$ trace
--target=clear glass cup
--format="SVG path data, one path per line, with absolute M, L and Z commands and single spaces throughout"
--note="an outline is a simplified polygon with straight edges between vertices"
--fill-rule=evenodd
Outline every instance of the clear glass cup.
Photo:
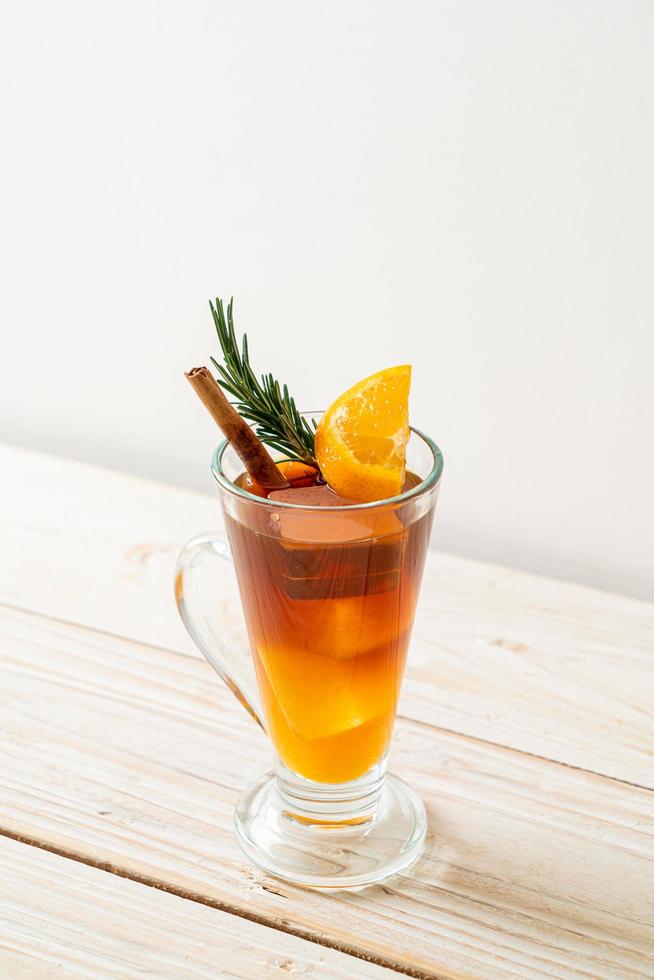
M 228 535 L 212 531 L 190 540 L 179 555 L 175 588 L 179 612 L 194 642 L 267 735 L 273 746 L 276 766 L 249 788 L 236 806 L 235 821 L 238 840 L 247 856 L 268 873 L 305 886 L 324 889 L 362 888 L 407 868 L 422 852 L 427 822 L 422 802 L 399 777 L 386 774 L 386 762 L 443 464 L 440 450 L 428 437 L 412 428 L 407 453 L 407 470 L 420 479 L 417 485 L 391 500 L 340 507 L 311 507 L 261 498 L 234 484 L 244 467 L 228 442 L 220 444 L 211 461 Z M 219 614 L 220 588 L 210 574 L 218 558 L 234 564 L 249 643 L 236 643 Z

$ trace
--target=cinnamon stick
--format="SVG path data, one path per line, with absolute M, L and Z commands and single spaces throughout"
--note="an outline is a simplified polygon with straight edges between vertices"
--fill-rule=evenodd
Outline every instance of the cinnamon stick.
M 209 370 L 205 366 L 194 368 L 189 372 L 185 372 L 185 376 L 243 463 L 250 476 L 266 490 L 289 488 L 290 484 L 282 475 L 264 445 L 251 428 L 229 402 L 221 388 Z

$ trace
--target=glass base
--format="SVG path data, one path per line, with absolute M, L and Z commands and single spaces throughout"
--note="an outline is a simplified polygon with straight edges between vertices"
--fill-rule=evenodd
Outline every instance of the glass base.
M 399 778 L 388 775 L 379 780 L 372 801 L 347 813 L 342 797 L 333 808 L 322 801 L 320 807 L 287 791 L 287 783 L 273 773 L 267 773 L 248 788 L 234 811 L 238 842 L 248 858 L 261 869 L 274 876 L 298 885 L 321 890 L 357 890 L 382 881 L 408 868 L 420 855 L 424 846 L 427 824 L 424 805 L 417 795 Z

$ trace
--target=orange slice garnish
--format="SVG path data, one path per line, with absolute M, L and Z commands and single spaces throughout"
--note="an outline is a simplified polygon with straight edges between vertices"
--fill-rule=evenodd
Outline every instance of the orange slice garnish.
M 409 437 L 408 416 L 408 400 L 412 368 L 407 364 L 383 370 L 357 383 L 338 398 L 325 413 L 319 424 L 315 438 L 316 458 L 324 478 L 335 492 L 354 501 L 367 502 L 386 499 L 398 495 L 402 490 L 405 475 L 406 449 Z

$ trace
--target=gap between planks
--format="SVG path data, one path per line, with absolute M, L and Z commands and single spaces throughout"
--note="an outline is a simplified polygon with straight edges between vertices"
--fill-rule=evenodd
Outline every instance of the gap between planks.
M 641 848 L 636 837 L 645 834 L 637 807 L 633 813 L 627 812 L 623 828 L 619 819 L 613 833 L 611 823 L 607 824 L 608 838 L 601 831 L 611 814 L 600 807 L 596 810 L 591 806 L 589 819 L 592 822 L 586 827 L 587 819 L 577 818 L 584 808 L 578 811 L 577 804 L 591 794 L 591 800 L 598 796 L 598 803 L 607 794 L 621 803 L 623 793 L 640 793 L 648 799 L 644 805 L 648 814 L 652 795 L 639 789 L 629 790 L 602 775 L 602 784 L 587 787 L 588 791 L 570 800 L 566 787 L 572 780 L 576 785 L 578 780 L 597 783 L 596 774 L 573 773 L 540 758 L 528 759 L 514 749 L 491 750 L 480 740 L 466 735 L 441 736 L 428 725 L 419 726 L 422 732 L 419 740 L 426 745 L 405 745 L 406 763 L 413 752 L 427 749 L 427 743 L 454 739 L 464 755 L 455 761 L 455 754 L 450 760 L 447 753 L 442 757 L 446 764 L 442 770 L 446 777 L 430 789 L 434 801 L 440 791 L 445 823 L 441 821 L 441 833 L 445 827 L 448 835 L 453 834 L 450 840 L 453 850 L 444 852 L 438 859 L 447 871 L 457 871 L 462 873 L 454 876 L 461 888 L 451 889 L 447 875 L 438 873 L 438 881 L 429 876 L 424 868 L 413 882 L 411 877 L 400 881 L 396 887 L 399 891 L 383 888 L 384 895 L 373 900 L 384 905 L 377 910 L 377 918 L 372 924 L 374 926 L 370 937 L 359 931 L 363 925 L 361 915 L 354 919 L 359 928 L 352 928 L 351 922 L 344 928 L 337 928 L 334 934 L 329 926 L 330 912 L 322 914 L 331 902 L 312 909 L 313 913 L 322 912 L 318 917 L 321 921 L 311 921 L 298 907 L 298 903 L 287 903 L 283 885 L 280 892 L 269 882 L 264 885 L 261 881 L 258 887 L 273 893 L 253 908 L 249 898 L 243 899 L 244 905 L 239 901 L 238 908 L 249 910 L 244 913 L 238 912 L 243 918 L 251 917 L 255 921 L 263 914 L 263 922 L 268 924 L 268 915 L 273 914 L 276 922 L 282 924 L 282 930 L 289 927 L 289 918 L 298 937 L 305 938 L 305 929 L 314 930 L 313 934 L 321 938 L 326 932 L 334 938 L 326 942 L 336 950 L 344 951 L 363 946 L 365 952 L 361 960 L 368 959 L 373 964 L 391 961 L 394 969 L 398 956 L 398 941 L 401 948 L 409 950 L 415 948 L 402 940 L 403 929 L 395 928 L 395 942 L 379 941 L 388 939 L 384 930 L 384 917 L 388 917 L 392 921 L 399 907 L 392 900 L 393 895 L 410 903 L 405 918 L 408 930 L 420 930 L 435 914 L 439 918 L 438 912 L 443 911 L 446 925 L 451 932 L 453 927 L 456 933 L 453 940 L 457 956 L 453 962 L 451 957 L 447 965 L 442 961 L 443 938 L 447 930 L 436 930 L 429 935 L 433 957 L 424 953 L 416 964 L 409 954 L 407 959 L 400 960 L 403 964 L 399 971 L 409 976 L 453 976 L 469 975 L 465 970 L 461 961 L 467 955 L 466 950 L 471 946 L 469 933 L 465 928 L 479 925 L 482 935 L 488 934 L 494 928 L 501 939 L 507 933 L 515 943 L 508 951 L 516 954 L 511 960 L 519 969 L 519 975 L 543 975 L 535 967 L 541 964 L 543 938 L 538 939 L 534 929 L 539 928 L 539 923 L 543 919 L 541 927 L 546 935 L 545 949 L 549 950 L 551 944 L 554 954 L 569 957 L 571 961 L 555 958 L 551 960 L 551 964 L 561 966 L 564 962 L 570 967 L 576 966 L 575 975 L 590 975 L 583 969 L 580 949 L 574 944 L 569 948 L 562 939 L 559 945 L 558 936 L 580 937 L 592 948 L 585 951 L 599 968 L 603 964 L 615 968 L 617 964 L 613 952 L 626 956 L 631 963 L 631 953 L 635 959 L 648 951 L 640 946 L 646 943 L 646 936 L 642 936 L 642 941 L 632 926 L 646 926 L 647 920 L 642 921 L 640 906 L 636 907 L 634 901 L 627 902 L 629 909 L 620 912 L 621 906 L 615 903 L 607 909 L 601 901 L 597 903 L 595 891 L 612 887 L 607 874 L 599 874 L 599 880 L 570 893 L 571 884 L 566 871 L 565 880 L 559 880 L 561 876 L 545 877 L 546 888 L 540 900 L 532 908 L 531 895 L 541 894 L 530 887 L 534 872 L 543 873 L 546 867 L 532 868 L 531 848 L 539 848 L 544 832 L 551 845 L 557 840 L 561 819 L 568 813 L 572 814 L 570 823 L 564 822 L 563 845 L 559 853 L 548 851 L 544 864 L 554 861 L 554 868 L 568 866 L 568 860 L 574 864 L 578 848 L 574 839 L 582 835 L 591 844 L 593 853 L 605 854 L 607 861 L 610 857 L 615 865 L 617 852 L 624 849 L 629 855 L 640 855 Z M 9 676 L 25 677 L 27 684 L 41 677 L 40 664 L 47 673 L 42 676 L 50 678 L 50 671 L 54 671 L 52 678 L 43 682 L 61 685 L 61 695 L 57 695 L 59 707 L 65 711 L 72 691 L 78 691 L 82 700 L 95 697 L 94 688 L 86 683 L 76 687 L 72 682 L 78 666 L 83 666 L 83 676 L 88 681 L 93 676 L 94 664 L 105 663 L 105 648 L 109 658 L 107 669 L 116 669 L 116 685 L 110 684 L 107 690 L 101 678 L 97 678 L 103 697 L 107 697 L 111 705 L 122 705 L 124 720 L 131 716 L 132 700 L 127 695 L 133 684 L 139 689 L 138 705 L 134 703 L 136 712 L 148 711 L 160 702 L 143 701 L 144 690 L 149 690 L 149 672 L 156 663 L 153 659 L 159 651 L 163 655 L 161 648 L 143 646 L 138 642 L 116 638 L 112 642 L 117 648 L 111 651 L 110 644 L 99 639 L 97 643 L 92 642 L 95 632 L 91 627 L 58 626 L 36 614 L 14 614 L 18 624 L 23 618 L 34 621 L 35 630 L 49 635 L 33 641 L 37 644 L 33 657 L 28 633 L 7 633 L 10 654 L 7 666 L 10 668 Z M 183 866 L 181 875 L 173 866 L 167 866 L 163 871 L 159 861 L 150 856 L 145 868 L 130 861 L 129 851 L 123 851 L 119 838 L 119 850 L 113 840 L 113 854 L 110 840 L 109 845 L 96 839 L 85 841 L 91 847 L 86 849 L 86 863 L 93 864 L 95 855 L 104 859 L 105 864 L 97 864 L 100 869 L 113 869 L 117 873 L 120 865 L 132 868 L 132 873 L 137 881 L 151 884 L 176 894 L 178 889 L 180 896 L 199 894 L 209 900 L 205 904 L 216 903 L 216 909 L 232 909 L 235 897 L 231 889 L 223 885 L 216 889 L 211 884 L 206 892 L 203 886 L 211 881 L 206 877 L 199 889 L 195 874 L 188 875 L 194 864 Z M 37 825 L 10 820 L 6 821 L 7 830 L 21 840 L 30 839 L 37 847 L 44 837 L 61 849 L 58 853 L 66 855 L 69 851 L 77 856 L 79 849 L 75 818 L 66 824 L 69 832 L 62 837 L 56 833 L 56 823 L 52 824 L 54 837 L 50 834 L 50 826 L 44 829 L 37 813 Z M 179 678 L 195 676 L 197 684 L 189 688 L 188 699 L 197 700 L 200 688 L 205 689 L 206 679 L 211 673 L 207 665 L 199 658 L 189 658 L 187 655 L 181 659 L 173 652 L 164 655 L 171 662 L 164 669 L 163 692 L 168 689 L 177 691 Z M 466 847 L 476 840 L 477 829 L 473 818 L 472 825 L 468 819 L 469 804 L 475 813 L 481 799 L 498 805 L 489 810 L 492 826 L 487 850 L 479 854 L 475 850 L 470 865 L 461 865 L 457 858 L 463 844 Z M 515 866 L 507 856 L 512 853 L 512 847 L 507 850 L 502 840 L 510 840 L 514 821 L 509 820 L 508 837 L 503 829 L 507 818 L 517 804 L 517 816 L 525 828 L 538 828 L 527 839 L 529 847 Z M 563 783 L 563 794 L 558 810 L 554 813 L 540 813 L 544 799 L 538 770 L 532 773 L 532 767 L 550 766 L 551 775 Z M 501 765 L 498 770 L 486 768 L 486 763 L 500 754 L 509 756 L 528 777 L 523 800 L 522 792 L 510 794 L 514 783 L 523 785 L 510 764 L 506 773 Z M 494 914 L 488 920 L 477 922 L 477 916 L 465 916 L 460 908 L 450 908 L 448 904 L 438 901 L 435 905 L 431 899 L 439 896 L 456 896 L 464 906 L 473 904 Z M 231 729 L 231 721 L 241 721 L 241 713 L 228 691 L 218 683 L 212 684 L 224 709 L 227 709 L 226 718 Z M 170 725 L 176 724 L 185 716 L 189 704 L 181 703 L 178 708 L 184 708 L 184 715 L 166 710 L 169 705 L 165 696 L 159 705 L 167 732 Z M 624 866 L 627 881 L 645 888 L 647 869 L 644 867 L 636 875 L 637 865 L 632 861 Z M 45 725 L 52 723 L 48 706 L 50 702 L 45 689 L 38 696 L 43 701 L 40 719 Z M 462 796 L 457 790 L 463 777 L 473 776 L 472 797 L 467 790 Z M 205 734 L 206 725 L 202 723 L 206 706 L 197 714 L 193 713 L 199 731 Z M 220 854 L 217 868 L 229 871 L 229 855 Z M 66 662 L 70 659 L 67 669 L 57 672 L 57 649 Z M 489 858 L 500 859 L 501 877 L 494 876 L 495 862 L 489 871 Z M 501 941 L 495 955 L 503 968 L 508 960 L 503 957 L 504 945 Z M 108 743 L 112 753 L 130 752 L 126 745 Z M 19 667 L 25 656 L 35 669 L 22 674 Z M 418 727 L 414 721 L 403 722 L 401 736 Z M 198 848 L 192 840 L 191 855 L 205 855 L 204 843 Z M 122 793 L 131 799 L 130 779 L 123 780 Z M 485 939 L 480 939 L 476 932 L 473 949 L 485 949 Z M 189 773 L 193 778 L 206 779 L 208 772 L 214 769 Z M 84 813 L 90 798 L 83 796 L 77 801 Z M 500 900 L 498 905 L 493 899 L 502 897 L 499 888 L 510 890 L 506 900 Z M 465 754 L 470 751 L 481 754 L 481 760 L 469 760 Z M 618 918 L 619 934 L 615 935 L 610 917 Z M 524 974 L 520 968 L 525 968 L 525 959 L 529 956 L 529 966 L 533 973 Z M 139 721 L 147 724 L 150 732 L 151 718 L 145 714 Z M 22 745 L 20 728 L 16 731 L 16 747 Z M 164 794 L 159 802 L 165 811 L 169 802 Z M 89 738 L 82 731 L 70 731 L 77 738 Z M 352 906 L 354 912 L 371 913 L 363 904 L 360 909 Z M 169 764 L 168 770 L 185 773 L 186 770 Z M 586 871 L 583 865 L 577 869 L 586 883 Z M 15 648 L 12 672 L 12 638 L 19 644 Z M 131 646 L 142 649 L 143 657 L 137 657 Z M 479 876 L 489 878 L 480 891 Z M 448 780 L 449 761 L 454 763 L 453 774 Z M 242 720 L 242 725 L 237 725 L 236 732 L 246 728 L 245 715 Z M 481 763 L 482 767 L 476 771 L 481 778 L 475 780 L 475 764 Z M 525 947 L 527 943 L 538 946 L 536 953 Z M 223 814 L 225 827 L 229 819 L 227 806 Z M 202 811 L 198 819 L 206 823 L 208 815 Z M 50 765 L 57 764 L 58 755 L 51 755 Z M 514 931 L 508 927 L 517 916 L 517 925 Z M 44 734 L 39 735 L 34 746 L 38 749 Z M 14 693 L 22 700 L 21 687 L 16 687 Z M 614 971 L 592 975 L 617 976 Z M 21 635 L 29 645 L 22 650 Z M 647 893 L 643 892 L 648 907 L 651 906 L 651 897 L 647 900 Z M 166 844 L 169 841 L 165 834 L 159 843 Z M 92 706 L 80 706 L 80 710 L 93 710 Z M 83 658 L 84 664 L 76 665 L 76 658 Z M 404 894 L 401 892 L 408 885 L 411 894 Z M 183 761 L 188 757 L 186 750 L 179 758 Z M 635 975 L 651 976 L 649 970 Z M 135 671 L 128 669 L 132 663 L 139 668 Z M 185 748 L 197 752 L 195 744 Z M 246 739 L 244 746 L 247 748 L 253 740 Z M 92 738 L 96 748 L 103 744 Z M 496 922 L 497 914 L 503 917 L 503 922 Z M 53 821 L 62 814 L 55 810 Z M 603 864 L 594 865 L 596 870 L 601 871 Z M 83 635 L 73 638 L 72 630 Z M 44 746 L 50 743 L 50 738 L 45 736 Z M 167 882 L 171 880 L 176 882 L 172 889 Z M 509 799 L 504 798 L 504 791 L 509 790 Z M 149 749 L 156 748 L 156 737 Z M 296 896 L 302 906 L 301 892 Z M 160 883 L 162 876 L 167 876 L 163 885 Z M 83 768 L 80 770 L 80 778 L 85 776 Z M 94 749 L 92 745 L 89 750 L 92 758 Z M 547 835 L 556 831 L 556 838 Z M 118 826 L 123 826 L 124 821 L 118 820 Z M 203 831 L 191 831 L 202 836 Z M 501 976 L 508 976 L 507 972 L 496 974 Z M 397 738 L 402 747 L 403 737 Z M 500 787 L 495 786 L 499 775 Z M 621 933 L 627 943 L 620 941 Z M 156 818 L 161 819 L 161 814 L 157 811 Z M 14 618 L 7 612 L 6 619 Z M 608 850 L 603 850 L 605 839 Z M 150 824 L 141 825 L 141 831 Z M 643 859 L 652 861 L 643 853 Z M 121 717 L 120 711 L 113 722 Z M 257 736 L 257 751 L 259 746 L 259 736 Z M 458 829 L 457 821 L 463 820 Z M 142 758 L 150 758 L 151 752 Z M 514 888 L 514 872 L 517 876 Z M 204 744 L 202 738 L 197 745 Z M 65 713 L 59 718 L 65 720 Z M 38 785 L 32 781 L 32 788 Z M 49 788 L 56 790 L 56 784 Z M 144 855 L 137 855 L 140 861 Z M 385 896 L 391 896 L 390 903 Z M 485 784 L 490 781 L 490 789 Z M 232 884 L 236 884 L 232 874 Z M 230 783 L 233 792 L 235 786 Z M 130 877 L 130 871 L 124 877 Z M 480 895 L 483 895 L 483 901 L 480 901 Z M 370 942 L 361 940 L 370 938 Z M 174 695 L 177 700 L 181 695 Z M 111 765 L 111 758 L 106 761 Z M 628 838 L 630 833 L 634 840 Z M 309 904 L 313 901 L 307 898 Z
M 351 956 L 370 963 L 419 980 L 447 980 L 443 975 L 416 969 L 384 957 L 374 956 L 356 947 L 330 940 L 326 937 L 292 926 L 283 920 L 271 919 L 231 904 L 213 899 L 196 892 L 169 884 L 165 880 L 139 874 L 105 861 L 95 861 L 91 857 L 67 848 L 58 847 L 44 840 L 16 833 L 0 826 L 0 836 L 56 855 L 72 861 L 176 896 L 183 899 L 218 910 L 275 930 Z M 263 884 L 263 889 L 285 898 L 283 893 Z
M 564 768 L 592 775 L 613 783 L 617 783 L 654 793 L 654 788 L 637 782 L 606 774 L 583 766 L 577 765 L 524 749 L 517 748 L 495 740 L 463 733 L 458 730 L 436 725 L 398 712 L 397 717 L 410 722 L 414 725 L 438 732 L 464 738 L 474 742 L 498 748 L 503 750 L 507 749 L 519 755 L 545 761 Z

